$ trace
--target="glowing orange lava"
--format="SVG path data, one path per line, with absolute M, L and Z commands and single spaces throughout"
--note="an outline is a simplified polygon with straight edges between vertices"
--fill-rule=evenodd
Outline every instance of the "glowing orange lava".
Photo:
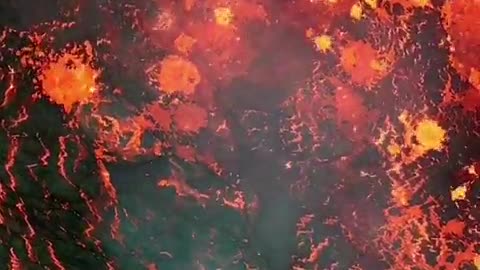
M 196 133 L 202 128 L 206 127 L 207 121 L 208 116 L 206 110 L 202 108 L 197 105 L 193 104 L 182 104 L 176 110 L 173 118 L 177 129 L 183 132 L 192 133 Z
M 174 44 L 177 50 L 181 53 L 187 55 L 191 52 L 192 48 L 196 42 L 197 41 L 193 38 L 183 33 L 182 33 L 175 39 Z
M 322 52 L 326 52 L 331 50 L 332 48 L 332 39 L 330 36 L 326 35 L 319 35 L 321 36 L 317 36 L 313 39 L 316 46 L 316 49 Z
M 234 16 L 230 8 L 226 7 L 219 7 L 214 10 L 215 20 L 216 23 L 223 26 L 227 26 L 231 24 L 233 20 Z
M 46 68 L 42 70 L 41 78 L 43 92 L 54 102 L 57 104 L 62 105 L 67 112 L 71 111 L 74 105 L 83 103 L 89 100 L 97 89 L 96 82 L 99 72 L 91 67 L 89 63 L 84 63 L 80 57 L 67 53 L 60 57 L 57 61 L 49 64 Z
M 452 63 L 455 68 L 478 89 L 480 88 L 480 83 L 478 73 L 480 69 L 480 61 L 476 53 L 480 50 L 480 35 L 474 34 L 477 29 L 480 29 L 480 20 L 478 19 L 480 15 L 480 2 L 473 0 L 447 0 L 442 10 L 444 19 L 443 22 L 444 26 L 451 38 L 451 47 Z
M 424 151 L 437 150 L 441 150 L 444 144 L 446 132 L 441 126 L 439 126 L 437 122 L 430 119 L 424 119 L 418 123 L 415 132 L 415 136 L 420 148 Z
M 438 122 L 427 117 L 423 117 L 420 119 L 412 119 L 412 116 L 408 112 L 404 111 L 399 117 L 399 121 L 403 124 L 403 134 L 398 134 L 393 130 L 389 131 L 394 138 L 401 137 L 401 143 L 400 143 L 392 139 L 386 147 L 387 153 L 393 157 L 401 156 L 402 162 L 408 164 L 414 161 L 432 151 L 440 151 L 444 148 L 447 141 L 447 133 L 445 129 L 438 124 Z
M 362 7 L 360 3 L 357 3 L 353 5 L 350 11 L 350 15 L 353 19 L 357 20 L 361 20 L 363 16 L 363 11 Z
M 161 64 L 161 69 L 158 76 L 158 79 L 162 90 L 168 93 L 181 92 L 185 94 L 192 94 L 201 80 L 200 74 L 196 66 L 191 62 L 179 56 L 174 55 L 170 55 L 163 60 Z
M 341 60 L 341 64 L 344 70 L 350 75 L 353 82 L 367 85 L 371 85 L 384 75 L 387 70 L 387 62 L 383 59 L 380 56 L 374 48 L 370 44 L 360 41 L 359 41 L 349 43 L 342 51 Z

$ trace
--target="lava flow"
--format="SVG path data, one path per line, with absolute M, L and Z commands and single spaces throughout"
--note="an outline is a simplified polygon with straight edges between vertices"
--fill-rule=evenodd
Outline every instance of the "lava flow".
M 33 1 L 19 0 L 0 3 L 0 208 L 0 269 L 199 270 L 318 270 L 322 269 L 357 270 L 480 270 L 480 216 L 477 204 L 480 197 L 480 100 L 480 2 L 475 0 L 299 0 L 295 1 L 251 0 L 177 0 Z

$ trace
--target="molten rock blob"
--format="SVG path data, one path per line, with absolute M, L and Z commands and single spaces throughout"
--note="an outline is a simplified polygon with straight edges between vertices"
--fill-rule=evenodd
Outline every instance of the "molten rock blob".
M 182 104 L 176 109 L 174 116 L 174 122 L 178 130 L 187 133 L 197 133 L 203 128 L 207 126 L 208 116 L 206 110 L 199 106 L 194 104 Z
M 197 85 L 200 83 L 201 79 L 200 73 L 195 65 L 191 62 L 179 56 L 173 55 L 166 57 L 162 62 L 160 72 L 158 76 L 158 80 L 160 84 L 161 89 L 167 93 L 183 92 L 185 94 L 193 94 Z
M 444 18 L 443 23 L 445 28 L 451 39 L 451 53 L 453 65 L 457 70 L 461 74 L 471 82 L 476 88 L 480 88 L 480 60 L 477 54 L 480 49 L 480 35 L 474 34 L 480 27 L 480 21 L 478 18 L 480 15 L 480 1 L 464 0 L 450 0 L 443 6 L 443 14 Z
M 69 54 L 65 54 L 55 62 L 49 64 L 43 71 L 40 77 L 44 94 L 48 96 L 52 102 L 63 106 L 66 112 L 70 112 L 75 104 L 82 103 L 88 100 L 93 95 L 96 90 L 96 79 L 99 73 L 88 64 L 83 62 L 79 57 Z
M 420 122 L 417 127 L 415 131 L 415 136 L 420 146 L 426 150 L 440 150 L 443 148 L 446 132 L 441 126 L 439 126 L 437 122 L 429 119 L 425 119 Z
M 348 44 L 342 51 L 341 60 L 341 64 L 344 70 L 350 75 L 352 82 L 359 84 L 371 85 L 381 78 L 387 72 L 387 62 L 383 60 L 375 49 L 369 43 L 358 41 Z

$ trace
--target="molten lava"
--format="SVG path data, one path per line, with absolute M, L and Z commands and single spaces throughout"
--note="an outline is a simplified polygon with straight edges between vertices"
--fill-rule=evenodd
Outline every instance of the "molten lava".
M 192 133 L 198 133 L 200 129 L 206 127 L 208 115 L 205 109 L 193 104 L 182 104 L 177 108 L 173 117 L 175 125 L 176 125 L 177 129 L 183 132 Z
M 226 7 L 219 7 L 214 10 L 215 20 L 216 23 L 223 26 L 227 26 L 231 24 L 234 18 L 234 16 L 230 8 Z
M 452 64 L 456 69 L 478 89 L 480 89 L 480 84 L 478 78 L 478 73 L 480 70 L 480 61 L 476 55 L 476 54 L 480 49 L 480 37 L 474 33 L 480 26 L 480 22 L 477 17 L 480 16 L 480 2 L 476 1 L 462 0 L 457 1 L 447 1 L 442 10 L 444 18 L 443 24 L 451 39 Z
M 419 146 L 423 151 L 436 150 L 440 150 L 443 148 L 446 134 L 446 132 L 443 128 L 439 126 L 437 122 L 429 119 L 424 119 L 418 123 L 415 129 L 415 137 L 418 142 Z
M 94 94 L 97 90 L 96 80 L 99 74 L 100 73 L 91 67 L 91 63 L 85 63 L 79 56 L 66 53 L 57 60 L 51 63 L 42 70 L 41 79 L 43 92 L 55 103 L 63 106 L 66 112 L 70 112 L 74 105 L 87 102 Z
M 196 66 L 191 62 L 179 56 L 172 55 L 167 57 L 162 61 L 160 69 L 158 76 L 158 80 L 160 84 L 161 89 L 167 93 L 171 93 L 180 92 L 188 95 L 193 94 L 201 80 L 201 76 Z
M 371 85 L 379 79 L 386 73 L 388 64 L 385 59 L 382 59 L 375 49 L 370 44 L 360 41 L 349 43 L 342 51 L 341 64 L 345 71 L 350 75 L 353 82 L 367 85 Z

